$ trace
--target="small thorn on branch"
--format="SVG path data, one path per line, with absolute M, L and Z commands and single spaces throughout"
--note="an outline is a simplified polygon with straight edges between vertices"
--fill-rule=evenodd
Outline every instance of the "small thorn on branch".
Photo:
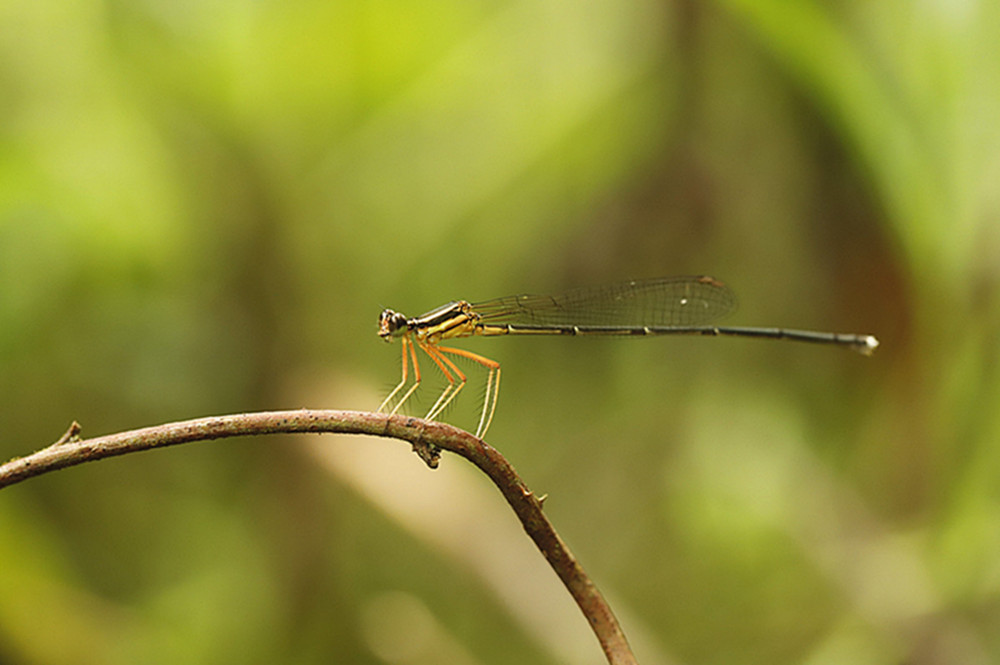
M 81 426 L 77 421 L 73 421 L 66 432 L 51 446 L 56 447 L 77 442 L 81 439 L 79 435 L 82 430 Z

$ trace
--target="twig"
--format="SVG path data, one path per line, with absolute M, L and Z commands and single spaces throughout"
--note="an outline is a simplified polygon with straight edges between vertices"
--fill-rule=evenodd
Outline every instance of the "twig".
M 457 453 L 474 464 L 493 480 L 521 522 L 526 531 L 568 589 L 589 622 L 611 665 L 631 665 L 637 662 L 610 607 L 542 512 L 542 503 L 521 480 L 514 469 L 498 451 L 469 433 L 446 424 L 401 416 L 388 416 L 367 412 L 323 410 L 299 410 L 220 416 L 167 424 L 89 439 L 79 438 L 80 426 L 75 422 L 57 442 L 28 456 L 14 459 L 0 466 L 0 489 L 55 470 L 119 455 L 185 443 L 240 436 L 279 433 L 342 433 L 365 434 L 401 439 L 411 443 L 416 453 L 433 469 L 438 465 L 441 449 Z

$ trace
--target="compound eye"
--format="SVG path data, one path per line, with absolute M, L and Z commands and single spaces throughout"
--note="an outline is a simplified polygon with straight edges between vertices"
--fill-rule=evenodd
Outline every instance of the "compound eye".
M 379 336 L 387 340 L 391 337 L 400 335 L 406 328 L 407 320 L 405 316 L 390 309 L 382 310 L 379 319 Z

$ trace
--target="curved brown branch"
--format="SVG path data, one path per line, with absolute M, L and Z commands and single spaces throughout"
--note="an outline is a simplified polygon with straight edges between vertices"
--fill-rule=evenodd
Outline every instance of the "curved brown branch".
M 568 589 L 592 627 L 610 663 L 614 665 L 636 663 L 626 639 L 608 604 L 543 514 L 541 501 L 523 483 L 514 469 L 498 451 L 469 433 L 446 424 L 401 416 L 389 416 L 367 412 L 324 410 L 298 410 L 220 416 L 167 424 L 89 439 L 80 438 L 80 426 L 75 422 L 57 442 L 28 456 L 14 459 L 0 466 L 0 488 L 59 469 L 119 455 L 191 442 L 241 436 L 280 433 L 336 433 L 367 434 L 410 441 L 416 453 L 432 468 L 437 466 L 440 449 L 449 450 L 469 460 L 490 477 L 513 509 L 526 531 Z

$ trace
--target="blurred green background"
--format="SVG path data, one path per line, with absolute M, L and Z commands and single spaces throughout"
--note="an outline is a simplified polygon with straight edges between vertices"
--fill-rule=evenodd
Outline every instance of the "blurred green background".
M 76 418 L 89 436 L 206 415 L 296 407 L 374 409 L 399 377 L 399 348 L 375 337 L 377 314 L 389 306 L 414 316 L 453 298 L 482 299 L 667 274 L 710 274 L 731 284 L 742 303 L 729 322 L 877 334 L 883 345 L 871 359 L 837 349 L 737 339 L 493 339 L 459 343 L 503 363 L 503 387 L 489 439 L 548 500 L 545 511 L 613 605 L 642 663 L 976 664 L 1000 661 L 1000 46 L 1000 4 L 973 0 L 635 2 L 161 1 L 14 0 L 0 7 L 0 453 L 5 460 L 48 445 Z M 581 615 L 487 480 L 451 455 L 432 473 L 399 441 L 326 436 L 230 440 L 133 455 L 54 473 L 0 492 L 0 663 L 460 663 L 601 663 L 604 658 Z M 473 430 L 484 376 L 473 367 L 469 386 L 446 420 Z M 431 380 L 413 409 L 427 408 L 435 388 Z

